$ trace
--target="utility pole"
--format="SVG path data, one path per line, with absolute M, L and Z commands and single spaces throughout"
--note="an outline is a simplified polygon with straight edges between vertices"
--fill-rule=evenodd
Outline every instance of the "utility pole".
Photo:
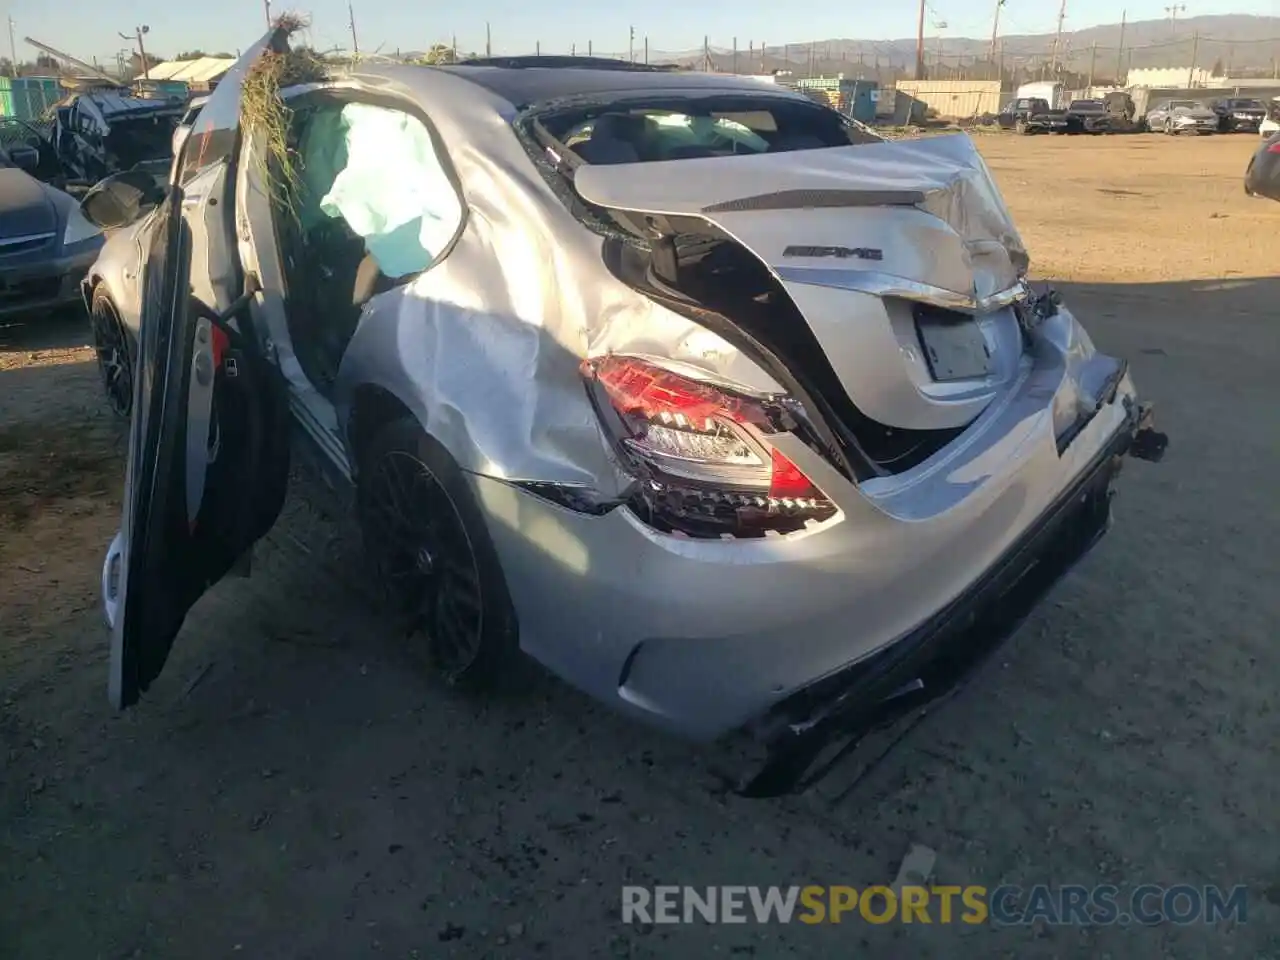
M 815 45 L 811 42 L 809 46 L 809 63 L 808 76 L 813 79 L 815 72 Z
M 920 0 L 918 26 L 915 76 L 916 80 L 924 80 L 925 68 L 924 35 L 925 28 L 926 0 Z
M 123 40 L 135 40 L 137 45 L 142 69 L 142 73 L 143 79 L 149 80 L 149 67 L 143 39 L 144 34 L 149 33 L 149 26 L 144 25 L 135 27 L 134 36 L 121 32 L 119 35 Z
M 353 49 L 353 53 L 358 55 L 359 51 L 358 41 L 355 21 L 354 16 L 353 5 L 349 2 L 348 6 L 349 14 L 349 23 L 352 39 Z
M 789 70 L 789 44 L 784 44 L 783 51 L 783 70 Z
M 1185 13 L 1186 9 L 1185 4 L 1176 4 L 1164 7 L 1170 21 L 1171 31 L 1171 37 L 1176 38 L 1176 18 L 1179 13 Z
M 451 41 L 452 59 L 454 63 L 458 62 L 456 34 L 451 35 Z
M 571 45 L 571 57 L 576 57 L 576 42 Z
M 1095 41 L 1091 48 L 1091 53 L 1088 77 L 1088 82 L 1087 86 L 1091 89 L 1094 84 L 1095 69 L 1098 43 Z
M 996 0 L 994 9 L 993 24 L 989 56 L 989 60 L 994 64 L 996 56 L 996 52 L 999 24 L 1000 11 L 1006 0 Z
M 647 35 L 645 35 L 644 40 L 644 61 L 645 65 L 649 65 L 649 39 Z
M 264 9 L 265 19 L 268 30 L 272 29 L 271 0 L 263 0 L 264 4 Z
M 732 52 L 732 71 L 736 76 L 738 72 L 738 45 L 737 38 L 736 35 L 733 39 Z
M 589 39 L 588 44 L 588 57 L 593 57 L 593 41 Z
M 15 30 L 15 23 L 12 17 L 8 17 L 9 41 L 11 57 L 11 75 L 16 78 L 18 75 L 18 63 L 16 55 Z
M 1058 63 L 1062 31 L 1065 18 L 1066 4 L 1066 0 L 1062 0 L 1057 23 L 1057 28 L 1053 42 L 1051 66 L 1050 70 L 1051 76 L 1056 76 Z
M 540 41 L 535 41 L 535 56 L 539 57 L 541 56 L 540 45 Z
M 709 37 L 704 34 L 704 39 L 703 52 L 704 56 L 703 63 L 703 68 L 704 72 L 711 72 L 711 63 L 709 51 Z
M 486 20 L 486 39 L 485 48 L 486 58 L 490 58 L 492 56 L 491 47 L 491 30 L 490 23 Z
M 1127 10 L 1122 10 L 1122 18 L 1120 28 L 1119 46 L 1117 56 L 1115 84 L 1122 85 L 1126 78 L 1122 70 L 1124 51 L 1124 41 L 1127 16 Z
M 635 34 L 634 25 L 629 28 L 629 61 L 634 63 L 635 59 L 634 50 L 634 44 Z
M 1196 66 L 1196 60 L 1198 52 L 1199 33 L 1197 29 L 1193 36 L 1193 41 L 1191 59 L 1188 74 L 1188 89 L 1194 87 L 1194 83 Z

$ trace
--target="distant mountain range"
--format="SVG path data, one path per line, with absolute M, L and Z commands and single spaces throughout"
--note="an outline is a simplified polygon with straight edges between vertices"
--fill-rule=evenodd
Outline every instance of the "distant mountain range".
M 1280 17 L 1228 14 L 1110 24 L 1063 32 L 1057 49 L 1060 68 L 1084 76 L 1092 67 L 1097 79 L 1111 78 L 1118 68 L 1179 67 L 1194 65 L 1239 75 L 1276 73 L 1275 58 L 1280 57 Z M 767 72 L 788 68 L 798 75 L 843 73 L 888 79 L 914 71 L 917 43 L 914 38 L 880 41 L 841 38 L 766 46 L 764 52 L 741 37 L 736 59 L 737 72 Z M 991 38 L 952 37 L 932 29 L 925 35 L 926 61 L 933 76 L 970 76 L 995 75 L 990 60 Z M 1044 69 L 1053 59 L 1054 34 L 1002 34 L 997 60 L 1003 62 L 1006 72 L 1032 73 Z M 650 51 L 649 61 L 703 69 L 709 59 L 712 70 L 734 70 L 735 57 L 731 48 L 712 44 L 708 50 Z M 628 53 L 596 51 L 597 56 L 627 57 Z M 638 40 L 634 57 L 641 60 L 644 46 Z

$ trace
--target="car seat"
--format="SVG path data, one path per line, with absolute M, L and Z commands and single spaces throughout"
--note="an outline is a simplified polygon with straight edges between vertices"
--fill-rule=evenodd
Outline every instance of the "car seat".
M 606 113 L 595 119 L 590 138 L 574 147 L 578 155 L 589 164 L 604 165 L 637 162 L 644 158 L 643 148 L 648 135 L 648 121 L 645 117 L 619 113 Z

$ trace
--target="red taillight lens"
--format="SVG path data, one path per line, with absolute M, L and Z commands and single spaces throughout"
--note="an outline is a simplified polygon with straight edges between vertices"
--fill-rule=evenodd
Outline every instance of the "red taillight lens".
M 612 355 L 584 362 L 583 374 L 605 399 L 613 416 L 601 415 L 623 451 L 661 496 L 683 494 L 708 503 L 723 516 L 726 508 L 735 515 L 735 522 L 760 524 L 769 517 L 830 515 L 835 509 L 800 468 L 768 442 L 768 436 L 786 431 L 773 401 L 745 395 L 685 376 L 640 358 Z M 688 514 L 688 497 L 683 497 L 681 510 Z M 778 530 L 779 524 L 763 523 Z
M 1267 148 L 1267 153 L 1280 153 L 1280 141 L 1270 144 Z
M 772 453 L 772 467 L 769 491 L 769 495 L 774 498 L 809 498 L 821 495 L 810 479 L 791 461 L 776 448 Z

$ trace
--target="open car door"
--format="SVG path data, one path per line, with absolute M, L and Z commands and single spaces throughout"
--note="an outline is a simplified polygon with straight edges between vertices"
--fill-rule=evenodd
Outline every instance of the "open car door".
M 140 340 L 121 527 L 108 552 L 103 571 L 104 604 L 111 633 L 109 694 L 117 709 L 133 704 L 161 671 L 186 614 L 203 593 L 241 562 L 279 515 L 287 483 L 289 427 L 287 394 L 260 322 L 255 324 L 256 278 L 244 275 L 237 250 L 234 193 L 240 142 L 240 103 L 245 74 L 266 52 L 288 50 L 286 33 L 274 29 L 239 60 L 213 93 L 183 148 L 149 242 L 143 270 Z

